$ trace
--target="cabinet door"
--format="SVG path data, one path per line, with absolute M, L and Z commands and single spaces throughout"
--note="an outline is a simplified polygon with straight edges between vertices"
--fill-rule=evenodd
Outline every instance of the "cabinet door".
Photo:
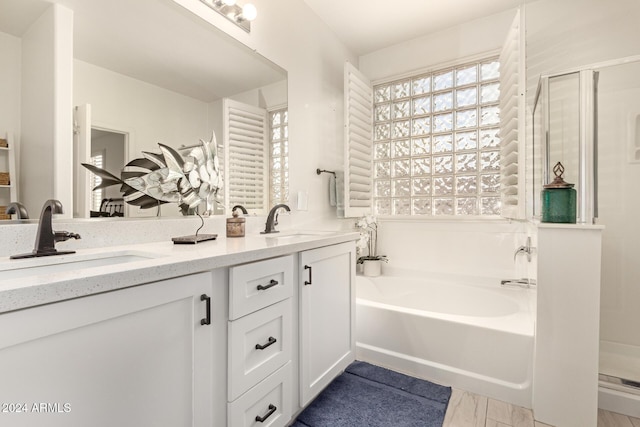
M 203 294 L 211 295 L 211 273 L 203 273 L 0 315 L 0 406 L 0 425 L 27 426 L 208 426 L 213 425 L 211 408 L 212 382 L 211 366 L 212 342 L 211 326 L 201 324 L 207 315 L 206 302 L 200 299 Z
M 300 405 L 305 406 L 325 387 L 355 359 L 355 330 L 354 326 L 355 310 L 355 246 L 353 242 L 301 252 L 299 266 L 300 306 L 299 310 L 300 322 Z

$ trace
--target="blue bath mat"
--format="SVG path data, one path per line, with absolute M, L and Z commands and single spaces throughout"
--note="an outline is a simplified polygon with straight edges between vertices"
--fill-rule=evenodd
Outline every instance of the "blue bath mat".
M 451 388 L 435 384 L 363 362 L 357 361 L 352 364 L 325 389 L 298 417 L 292 427 L 441 427 L 451 393 Z

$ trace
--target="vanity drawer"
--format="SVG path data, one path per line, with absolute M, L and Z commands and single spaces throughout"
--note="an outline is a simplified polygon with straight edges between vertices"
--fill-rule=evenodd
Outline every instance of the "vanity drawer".
M 229 323 L 228 378 L 228 401 L 232 401 L 289 361 L 291 360 L 292 350 L 291 299 L 287 299 L 278 303 Z
M 227 425 L 231 427 L 245 427 L 258 425 L 268 427 L 285 427 L 291 418 L 291 402 L 292 384 L 291 361 L 233 402 L 227 404 L 228 421 Z
M 293 293 L 293 268 L 294 262 L 293 255 L 287 256 L 231 267 L 229 275 L 230 284 L 229 299 L 229 318 L 233 320 L 290 297 Z

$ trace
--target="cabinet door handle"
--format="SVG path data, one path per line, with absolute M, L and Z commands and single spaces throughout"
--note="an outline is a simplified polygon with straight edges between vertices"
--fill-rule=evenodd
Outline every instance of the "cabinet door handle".
M 201 325 L 210 325 L 211 323 L 211 298 L 205 294 L 202 294 L 200 298 L 201 301 L 206 301 L 206 317 L 203 319 L 201 319 Z
M 279 284 L 279 283 L 277 280 L 271 279 L 268 285 L 259 285 L 257 286 L 257 290 L 266 290 L 270 288 Z
M 305 265 L 304 268 L 305 270 L 309 270 L 309 280 L 304 282 L 305 285 L 311 285 L 312 283 L 312 267 L 308 265 Z
M 275 343 L 277 342 L 277 339 L 273 337 L 270 336 L 267 343 L 262 345 L 258 344 L 255 345 L 255 349 L 259 350 L 263 350 Z
M 269 411 L 262 417 L 258 416 L 255 417 L 255 421 L 262 423 L 263 422 L 273 414 L 277 409 L 277 408 L 275 405 L 271 404 L 270 403 L 268 407 Z

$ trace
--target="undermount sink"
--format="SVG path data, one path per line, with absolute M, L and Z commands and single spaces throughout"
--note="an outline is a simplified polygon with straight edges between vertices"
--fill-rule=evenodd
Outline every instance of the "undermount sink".
M 295 231 L 293 232 L 282 232 L 267 234 L 264 237 L 277 239 L 282 240 L 287 239 L 287 240 L 291 239 L 295 239 L 313 237 L 324 236 L 329 235 L 335 232 L 319 231 Z
M 0 281 L 12 279 L 16 279 L 39 275 L 46 275 L 55 273 L 75 271 L 95 267 L 101 267 L 146 260 L 160 257 L 161 255 L 146 252 L 125 250 L 123 251 L 117 251 L 88 254 L 80 254 L 60 255 L 20 260 L 13 260 L 0 263 Z
M 265 234 L 266 237 L 308 237 L 327 236 L 336 232 L 334 231 L 310 231 L 304 230 L 306 231 L 285 231 L 274 233 Z

